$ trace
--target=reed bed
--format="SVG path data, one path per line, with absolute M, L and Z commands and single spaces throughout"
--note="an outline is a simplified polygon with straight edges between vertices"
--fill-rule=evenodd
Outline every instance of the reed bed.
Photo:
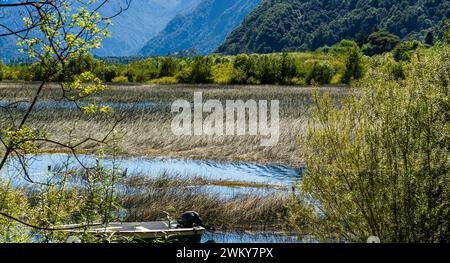
M 99 102 L 124 103 L 132 105 L 144 102 L 154 102 L 165 103 L 165 107 L 151 108 L 138 108 L 116 109 L 114 115 L 92 115 L 84 114 L 79 110 L 72 108 L 48 108 L 38 109 L 33 112 L 27 124 L 30 127 L 48 131 L 52 139 L 67 142 L 87 137 L 100 138 L 107 134 L 115 119 L 123 119 L 116 128 L 122 154 L 139 156 L 179 158 L 206 159 L 225 161 L 248 161 L 264 163 L 280 163 L 297 166 L 302 163 L 302 149 L 297 140 L 304 132 L 309 116 L 311 101 L 311 88 L 283 86 L 228 86 L 206 85 L 178 85 L 168 86 L 154 85 L 152 86 L 112 86 L 98 98 Z M 172 132 L 170 126 L 175 114 L 170 112 L 170 103 L 178 99 L 185 99 L 192 102 L 194 92 L 203 92 L 203 99 L 236 100 L 280 100 L 280 136 L 279 143 L 273 147 L 261 147 L 259 136 L 175 136 Z M 0 82 L 0 100 L 16 101 L 21 100 L 29 100 L 34 93 L 36 84 L 30 83 L 8 83 Z M 57 84 L 48 84 L 40 100 L 45 101 L 60 100 L 61 92 Z M 344 87 L 327 87 L 319 89 L 322 92 L 328 91 L 337 102 L 348 90 Z M 44 152 L 56 152 L 65 150 L 52 145 L 45 144 L 41 146 Z M 80 150 L 84 152 L 92 152 L 96 150 L 98 145 L 94 143 L 84 144 Z M 8 125 L 9 117 L 4 111 L 0 113 L 1 129 Z M 18 117 L 24 113 L 24 109 L 13 109 L 13 115 Z
M 199 212 L 204 222 L 221 230 L 236 230 L 261 231 L 275 229 L 279 230 L 282 226 L 281 219 L 286 213 L 286 205 L 289 199 L 289 192 L 276 192 L 269 194 L 260 194 L 250 191 L 247 193 L 235 196 L 231 198 L 224 198 L 214 194 L 202 192 L 200 189 L 193 187 L 188 187 L 198 183 L 202 184 L 202 179 L 194 178 L 171 177 L 164 176 L 154 179 L 139 177 L 127 181 L 125 194 L 122 200 L 122 206 L 126 209 L 127 213 L 126 221 L 148 221 L 166 219 L 166 213 L 169 213 L 174 219 L 182 213 L 186 211 L 194 210 Z

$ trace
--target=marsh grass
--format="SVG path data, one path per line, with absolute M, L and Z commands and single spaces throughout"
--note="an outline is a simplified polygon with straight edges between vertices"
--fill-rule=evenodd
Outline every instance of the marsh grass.
M 222 182 L 210 181 L 199 178 L 168 177 L 164 175 L 156 178 L 135 177 L 127 181 L 125 194 L 122 200 L 122 206 L 129 212 L 125 220 L 134 222 L 159 220 L 167 218 L 163 210 L 175 218 L 185 211 L 195 210 L 199 212 L 204 222 L 221 230 L 252 230 L 256 231 L 276 229 L 280 230 L 282 226 L 280 219 L 285 215 L 287 202 L 290 194 L 286 191 L 275 192 L 270 194 L 262 194 L 252 191 L 229 198 L 224 198 L 216 194 L 204 192 L 193 186 L 217 184 L 222 186 Z M 250 187 L 271 187 L 261 184 L 243 183 Z
M 267 189 L 288 190 L 287 186 L 281 184 L 265 183 L 242 181 L 217 180 L 213 180 L 205 178 L 199 177 L 171 176 L 167 174 L 163 174 L 159 176 L 154 178 L 153 178 L 142 175 L 135 175 L 131 177 L 126 181 L 127 185 L 132 187 L 134 189 L 159 188 L 170 187 L 185 187 L 212 186 L 217 186 L 233 188 L 234 187 L 241 187 L 248 188 L 261 189 L 265 188 Z
M 126 155 L 145 156 L 153 157 L 160 156 L 175 158 L 209 159 L 225 161 L 252 161 L 264 163 L 280 163 L 298 165 L 302 162 L 301 155 L 301 146 L 297 143 L 299 135 L 303 134 L 310 115 L 311 97 L 311 88 L 288 86 L 231 86 L 203 85 L 178 85 L 116 86 L 112 85 L 109 90 L 103 93 L 98 99 L 98 103 L 123 103 L 133 105 L 144 102 L 153 102 L 160 103 L 164 106 L 157 108 L 139 108 L 115 109 L 115 118 L 123 119 L 116 128 L 120 137 L 122 153 Z M 260 147 L 260 137 L 254 136 L 173 136 L 170 125 L 175 114 L 170 112 L 170 103 L 178 99 L 193 101 L 194 92 L 203 92 L 203 100 L 218 99 L 224 103 L 228 100 L 280 100 L 280 141 L 275 147 Z M 53 138 L 67 142 L 74 141 L 78 138 L 93 137 L 102 138 L 114 121 L 113 115 L 94 115 L 84 114 L 79 110 L 72 108 L 52 109 L 46 108 L 34 110 L 30 119 L 29 126 L 48 131 Z M 27 100 L 34 92 L 34 83 L 10 83 L 0 82 L 0 100 Z M 41 101 L 53 101 L 61 97 L 60 90 L 56 84 L 50 84 L 44 91 Z M 326 87 L 320 88 L 320 92 L 328 91 L 337 102 L 347 93 L 346 87 Z M 43 152 L 57 152 L 63 150 L 53 145 L 42 145 Z M 78 150 L 85 152 L 93 152 L 98 145 L 91 143 Z M 8 116 L 2 111 L 0 129 L 8 124 Z M 24 114 L 23 109 L 14 109 L 13 114 Z

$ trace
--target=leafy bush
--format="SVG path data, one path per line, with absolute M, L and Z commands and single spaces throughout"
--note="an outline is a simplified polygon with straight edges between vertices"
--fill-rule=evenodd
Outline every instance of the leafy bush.
M 3 71 L 4 66 L 3 65 L 1 59 L 0 62 L 0 81 L 4 80 L 3 79 L 4 74 Z
M 308 73 L 305 80 L 307 84 L 329 84 L 334 74 L 334 70 L 332 66 L 329 63 L 325 62 L 315 62 L 313 66 L 309 72 Z
M 405 71 L 403 64 L 400 62 L 394 62 L 390 64 L 389 68 L 389 72 L 393 80 L 398 81 L 403 80 L 406 78 Z
M 383 30 L 382 30 L 374 32 L 370 35 L 368 41 L 369 41 L 365 46 L 364 44 L 363 50 L 364 54 L 369 55 L 367 56 L 372 56 L 385 53 L 390 51 L 394 49 L 400 42 L 400 38 L 399 37 L 388 32 Z
M 357 80 L 361 79 L 364 75 L 364 70 L 361 52 L 360 51 L 358 47 L 357 46 L 352 48 L 346 62 L 346 65 L 344 74 L 342 78 L 342 82 L 345 83 L 349 83 L 353 80 Z
M 249 84 L 248 77 L 246 73 L 243 70 L 234 68 L 232 73 L 230 82 L 233 84 Z
M 358 47 L 358 45 L 355 41 L 344 39 L 337 44 L 330 47 L 331 46 L 325 46 L 316 50 L 318 52 L 322 52 L 328 54 L 345 54 L 350 53 L 351 50 L 357 47 Z
M 164 58 L 163 58 L 161 63 L 159 75 L 160 78 L 164 77 L 168 77 L 175 76 L 177 72 L 178 68 L 178 65 L 176 61 L 171 57 L 166 57 Z
M 221 84 L 228 84 L 232 82 L 233 70 L 234 72 L 233 65 L 230 63 L 224 63 L 222 64 L 218 64 L 213 66 L 212 68 L 212 72 L 214 83 Z
M 318 91 L 314 93 L 315 104 L 313 116 L 303 143 L 306 164 L 308 168 L 300 184 L 301 189 L 290 205 L 287 223 L 301 233 L 311 235 L 321 240 L 365 242 L 369 236 L 378 236 L 382 242 L 450 242 L 450 171 L 449 167 L 450 127 L 450 116 L 448 94 L 450 82 L 450 47 L 445 47 L 419 50 L 405 70 L 405 80 L 400 82 L 390 80 L 388 72 L 378 69 L 369 71 L 367 77 L 357 85 L 339 107 L 335 106 L 328 94 L 321 98 Z M 391 63 L 388 55 L 385 63 Z
M 112 83 L 127 83 L 129 82 L 129 78 L 125 76 L 117 76 L 119 77 L 114 77 L 116 78 L 112 79 Z
M 11 216 L 18 218 L 22 218 L 25 220 L 29 220 L 33 215 L 29 211 L 30 208 L 28 202 L 26 195 L 24 192 L 12 186 L 11 181 L 6 181 L 0 178 L 0 207 L 2 208 L 1 212 L 7 212 Z M 17 222 L 14 221 L 0 215 L 0 243 L 28 243 L 32 242 L 32 239 L 27 228 L 18 226 Z
M 70 174 L 61 172 L 57 174 L 65 179 L 54 179 L 51 185 L 20 187 L 13 186 L 12 182 L 0 178 L 0 207 L 2 208 L 0 218 L 0 243 L 28 243 L 32 242 L 43 243 L 59 243 L 67 240 L 68 233 L 64 231 L 43 230 L 63 225 L 77 223 L 83 225 L 92 225 L 98 222 L 104 222 L 108 224 L 119 219 L 115 211 L 119 211 L 120 206 L 116 196 L 118 187 L 123 181 L 123 176 L 117 174 L 117 169 L 110 170 L 97 165 L 88 171 L 78 170 L 80 171 L 71 170 Z M 86 243 L 103 242 L 115 240 L 115 237 L 104 237 L 87 233 L 83 227 L 78 235 Z M 13 220 L 11 217 L 18 219 L 28 224 L 20 224 L 17 220 Z M 71 187 L 65 188 L 65 182 L 70 183 Z
M 158 68 L 159 64 L 158 59 L 150 58 L 147 59 L 138 61 L 137 61 L 128 65 L 127 67 L 127 71 L 125 75 L 128 77 L 129 82 L 136 82 L 143 83 L 148 81 L 152 79 L 158 78 L 160 74 L 160 69 Z
M 96 73 L 97 76 L 100 75 L 101 79 L 107 82 L 112 82 L 112 80 L 118 76 L 118 71 L 116 67 L 114 66 L 107 66 L 102 69 L 101 73 Z
M 401 43 L 393 50 L 393 54 L 394 58 L 397 62 L 402 61 L 410 61 L 411 57 L 414 52 L 420 45 L 420 43 L 416 41 L 406 41 Z
M 177 73 L 176 78 L 179 83 L 190 83 L 191 79 L 191 71 L 192 71 L 190 67 L 186 66 L 185 66 Z
M 3 78 L 6 80 L 11 80 L 15 81 L 19 80 L 18 74 L 19 76 L 19 71 L 15 70 L 11 68 L 9 68 L 5 70 Z
M 425 44 L 430 45 L 430 46 L 434 45 L 435 41 L 435 38 L 433 32 L 429 31 L 431 32 L 428 32 L 425 38 Z
M 66 81 L 73 80 L 75 76 L 77 76 L 85 72 L 94 72 L 103 66 L 101 62 L 90 55 L 86 55 L 82 54 L 70 59 L 67 66 L 65 70 L 59 74 L 58 79 L 60 81 Z M 36 63 L 34 69 L 39 73 L 35 75 L 35 80 L 39 80 L 44 78 L 47 73 L 42 71 L 46 68 Z
M 294 57 L 287 53 L 280 54 L 258 55 L 240 55 L 236 56 L 233 65 L 234 70 L 233 70 L 231 78 L 231 83 L 240 84 L 287 84 L 292 82 L 292 79 L 296 77 L 297 73 L 297 68 Z
M 234 60 L 233 65 L 234 70 L 231 77 L 231 82 L 235 84 L 250 84 L 249 78 L 255 80 L 257 77 L 257 73 L 258 75 L 256 68 L 257 68 L 255 56 L 243 55 L 237 55 Z
M 160 84 L 164 85 L 177 84 L 178 82 L 177 78 L 175 77 L 164 77 L 156 79 L 150 81 L 151 84 Z
M 190 83 L 194 84 L 199 83 L 212 83 L 212 69 L 211 71 L 212 63 L 209 57 L 198 57 L 194 59 L 194 60 L 191 66 L 188 68 L 183 69 L 181 73 L 177 75 L 178 81 L 182 83 Z
M 257 77 L 261 84 L 276 84 L 281 82 L 281 65 L 279 60 L 275 58 L 269 57 L 269 55 L 264 55 L 258 59 L 257 68 L 258 69 L 257 73 Z
M 287 53 L 283 53 L 281 57 L 281 66 L 280 71 L 281 69 L 280 76 L 281 76 L 280 83 L 283 84 L 287 84 L 291 83 L 293 78 L 297 77 L 297 69 L 295 63 L 295 61 L 293 57 Z

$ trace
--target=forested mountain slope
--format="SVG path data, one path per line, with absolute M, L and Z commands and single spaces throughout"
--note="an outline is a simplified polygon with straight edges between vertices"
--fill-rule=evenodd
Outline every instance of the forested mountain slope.
M 446 0 L 263 0 L 263 3 L 248 15 L 240 26 L 231 33 L 223 44 L 218 48 L 218 52 L 227 54 L 246 53 L 266 53 L 276 51 L 303 50 L 313 50 L 321 46 L 333 44 L 343 39 L 355 39 L 360 36 L 368 35 L 377 29 L 384 29 L 403 38 L 413 35 L 423 30 L 434 27 L 444 19 L 450 17 L 450 1 Z

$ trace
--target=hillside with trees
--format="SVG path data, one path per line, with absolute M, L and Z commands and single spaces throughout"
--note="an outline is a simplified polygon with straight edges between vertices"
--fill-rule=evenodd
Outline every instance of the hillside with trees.
M 443 20 L 450 18 L 450 1 L 444 0 L 358 0 L 330 0 L 326 1 L 314 0 L 299 1 L 295 0 L 264 0 L 262 4 L 247 16 L 241 25 L 230 34 L 222 45 L 218 48 L 217 52 L 227 54 L 250 53 L 268 53 L 278 51 L 307 50 L 313 50 L 326 45 L 332 45 L 343 39 L 352 39 L 362 44 L 367 43 L 370 34 L 381 29 L 396 35 L 402 39 L 414 39 L 425 38 L 428 32 L 438 32 Z

